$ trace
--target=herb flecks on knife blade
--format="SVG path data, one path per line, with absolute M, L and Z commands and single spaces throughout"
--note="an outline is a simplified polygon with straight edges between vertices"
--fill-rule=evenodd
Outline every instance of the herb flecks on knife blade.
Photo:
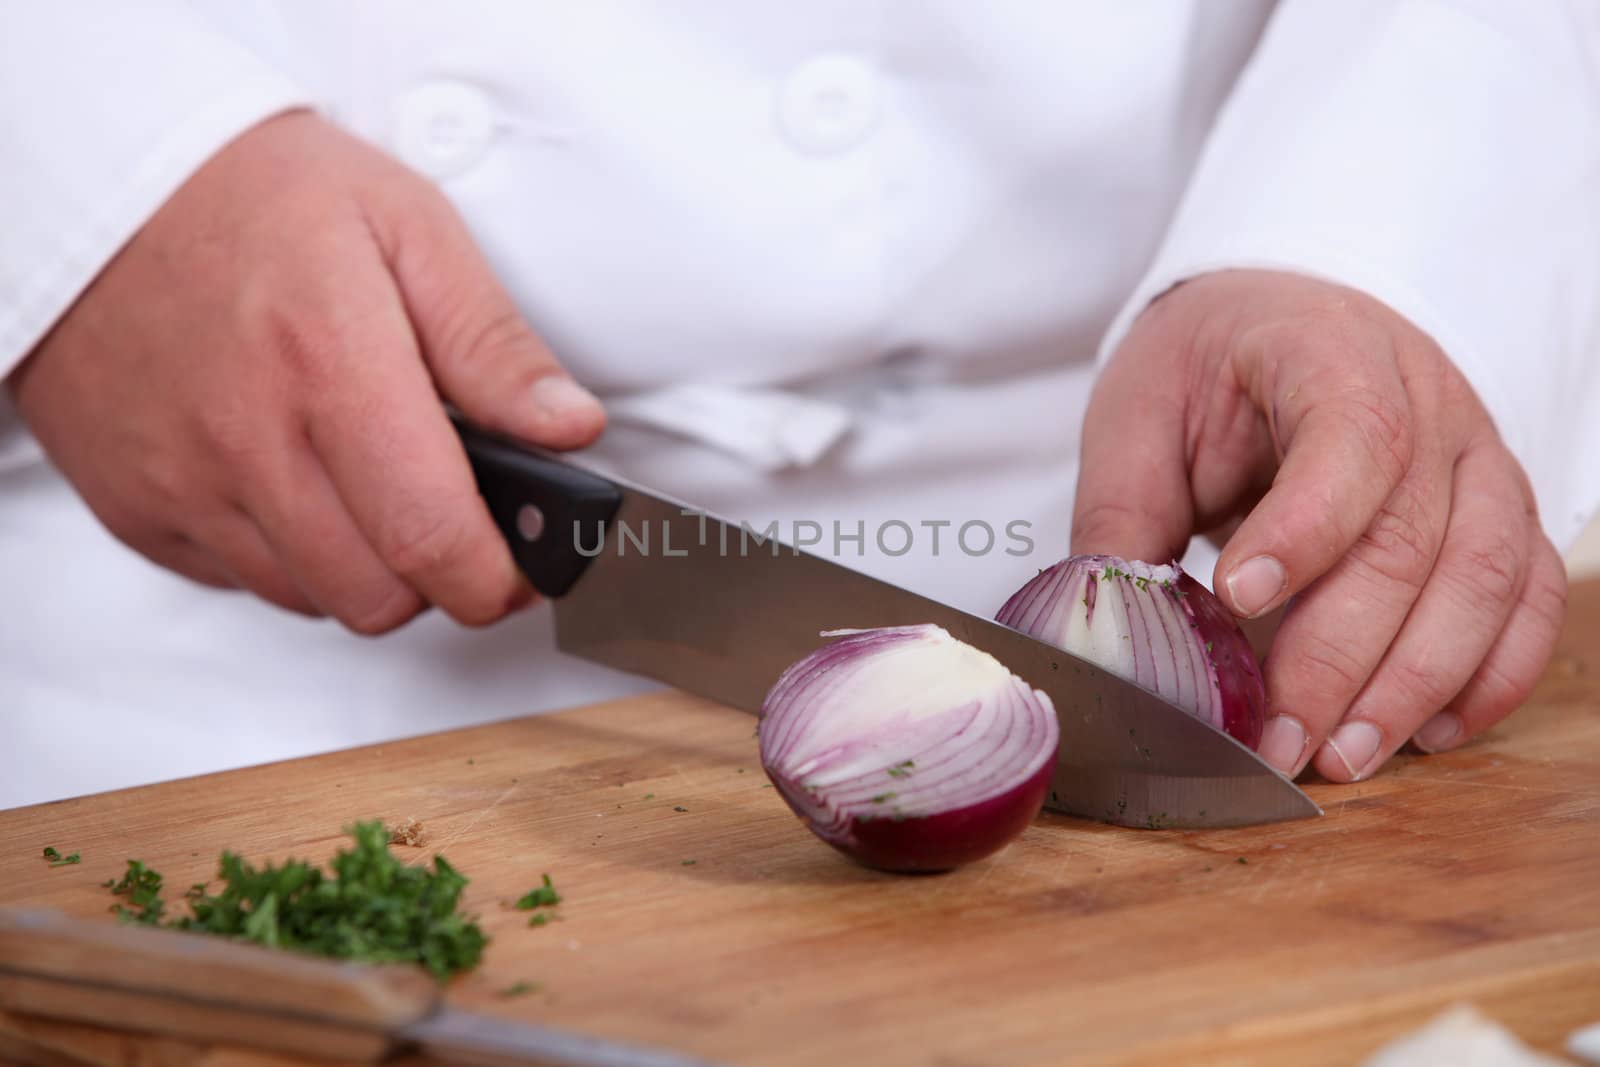
M 433 869 L 404 865 L 388 851 L 389 832 L 379 820 L 347 828 L 355 847 L 337 852 L 328 872 L 299 860 L 257 867 L 230 851 L 221 853 L 217 879 L 223 884 L 216 894 L 194 886 L 186 896 L 191 914 L 163 922 L 162 875 L 132 859 L 122 879 L 104 884 L 127 901 L 114 909 L 124 921 L 244 940 L 268 946 L 363 962 L 421 963 L 439 980 L 477 965 L 488 940 L 476 922 L 459 911 L 460 896 L 468 881 L 441 856 L 435 856 Z

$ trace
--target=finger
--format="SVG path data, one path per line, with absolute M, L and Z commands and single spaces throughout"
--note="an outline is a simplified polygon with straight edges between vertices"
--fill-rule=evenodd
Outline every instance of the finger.
M 392 227 L 384 234 L 386 253 L 425 358 L 442 394 L 472 422 L 552 448 L 578 448 L 593 441 L 603 428 L 606 416 L 598 400 L 574 381 L 524 319 L 481 255 L 461 220 L 442 197 L 429 196 L 424 210 L 408 205 L 405 225 Z
M 1266 725 L 1259 750 L 1263 758 L 1290 776 L 1298 773 L 1331 732 L 1372 675 L 1408 615 L 1434 565 L 1449 514 L 1450 484 L 1448 467 L 1431 460 L 1413 471 L 1394 491 L 1342 559 L 1291 604 L 1275 636 L 1264 667 L 1269 703 L 1275 714 Z
M 220 589 L 240 589 L 235 579 L 206 552 L 187 538 L 179 535 L 171 535 L 132 546 L 143 555 L 154 563 L 204 586 Z
M 1084 419 L 1071 536 L 1073 554 L 1104 554 L 1158 562 L 1182 557 L 1195 521 L 1184 444 L 1185 409 L 1180 394 L 1165 383 L 1171 376 L 1157 373 L 1157 349 L 1165 340 L 1159 327 L 1136 327 L 1095 385 Z
M 1236 615 L 1249 618 L 1271 611 L 1331 569 L 1369 528 L 1375 516 L 1395 492 L 1413 462 L 1412 402 L 1396 368 L 1385 356 L 1381 339 L 1333 332 L 1312 332 L 1305 323 L 1253 331 L 1239 345 L 1240 374 L 1284 455 L 1273 484 L 1222 551 L 1213 575 L 1216 592 Z
M 1527 582 L 1504 628 L 1473 676 L 1447 709 L 1429 719 L 1417 732 L 1412 741 L 1426 753 L 1451 750 L 1502 720 L 1525 701 L 1537 684 L 1556 647 L 1565 615 L 1567 576 L 1560 554 L 1540 531 L 1533 550 Z
M 114 509 L 100 516 L 115 537 L 154 563 L 209 588 L 247 590 L 268 601 L 295 613 L 313 616 L 321 614 L 289 576 L 277 564 L 249 516 L 231 508 L 224 508 L 202 521 L 193 537 L 143 524 Z
M 298 614 L 319 618 L 323 614 L 284 568 L 251 517 L 240 509 L 231 507 L 208 517 L 196 526 L 192 538 L 210 557 L 221 572 L 235 586 L 250 591 L 260 598 Z
M 246 503 L 258 522 L 267 543 L 317 608 L 358 634 L 375 635 L 393 630 L 416 616 L 425 606 L 419 594 L 384 562 L 362 534 L 304 436 L 287 436 L 271 453 L 273 464 L 252 478 Z
M 524 603 L 527 588 L 480 494 L 461 445 L 418 352 L 410 324 L 386 274 L 381 281 L 344 286 L 340 309 L 310 309 L 304 313 L 319 326 L 306 332 L 327 349 L 316 358 L 296 358 L 297 365 L 316 367 L 324 377 L 304 400 L 303 432 L 358 531 L 382 562 L 426 601 L 465 625 L 486 625 Z M 370 306 L 352 310 L 358 293 L 367 293 Z
M 1450 518 L 1435 564 L 1418 599 L 1374 673 L 1315 757 L 1316 770 L 1332 781 L 1350 782 L 1368 777 L 1465 686 L 1502 631 L 1527 579 L 1531 533 L 1515 462 L 1494 440 L 1463 451 L 1455 465 Z

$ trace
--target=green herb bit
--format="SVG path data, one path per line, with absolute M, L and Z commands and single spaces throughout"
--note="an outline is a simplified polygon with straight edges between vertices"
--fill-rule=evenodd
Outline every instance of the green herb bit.
M 646 793 L 643 798 L 645 800 L 649 800 L 654 799 L 655 795 L 654 793 Z
M 886 773 L 892 777 L 899 778 L 905 778 L 910 776 L 911 770 L 915 766 L 914 760 L 908 759 L 886 769 Z
M 107 883 L 112 893 L 127 899 L 127 904 L 116 905 L 113 910 L 120 920 L 145 925 L 160 925 L 164 904 L 160 898 L 163 882 L 162 876 L 140 861 L 129 859 L 123 876 L 120 880 Z
M 62 856 L 53 846 L 46 846 L 43 850 L 43 858 L 49 862 L 49 866 L 53 868 L 69 865 L 75 865 L 81 863 L 81 853 L 75 852 Z
M 683 806 L 674 806 L 673 811 L 681 813 L 686 813 L 689 809 Z
M 546 925 L 552 920 L 553 916 L 550 912 L 539 911 L 531 915 L 527 925 L 531 927 L 540 927 Z
M 524 981 L 518 981 L 498 992 L 497 996 L 504 998 L 512 998 L 540 992 L 542 987 L 539 983 Z
M 542 876 L 542 885 L 529 891 L 515 903 L 515 907 L 520 910 L 527 910 L 547 906 L 553 906 L 560 903 L 562 898 L 553 885 L 550 875 L 547 873 Z
M 51 861 L 55 861 L 60 859 L 61 855 L 53 846 L 45 846 L 42 854 L 44 859 Z
M 895 798 L 897 794 L 893 792 L 887 792 L 871 797 L 872 803 L 879 804 L 885 803 Z
M 226 937 L 323 956 L 367 962 L 412 962 L 421 964 L 439 980 L 478 964 L 487 940 L 477 923 L 457 910 L 467 880 L 441 856 L 435 856 L 433 869 L 404 865 L 388 851 L 388 832 L 380 820 L 345 828 L 355 845 L 336 854 L 327 871 L 296 859 L 257 867 L 230 851 L 220 854 L 218 870 L 219 891 L 213 895 L 193 886 L 187 894 L 190 915 L 162 923 L 161 874 L 132 859 L 122 880 L 108 887 L 132 906 L 117 906 L 118 915 L 128 921 Z
M 1248 865 L 1248 859 L 1243 856 L 1237 858 L 1236 862 L 1241 865 Z
M 685 859 L 681 861 L 681 866 L 692 866 L 697 864 L 697 860 L 693 859 Z

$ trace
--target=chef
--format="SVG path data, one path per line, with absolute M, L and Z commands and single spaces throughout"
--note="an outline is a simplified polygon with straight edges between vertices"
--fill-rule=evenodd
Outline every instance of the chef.
M 1285 772 L 1363 780 L 1409 741 L 1428 752 L 1457 747 L 1516 709 L 1547 663 L 1563 613 L 1563 551 L 1600 498 L 1600 14 L 1591 2 L 1474 0 L 1177 0 L 1167 3 L 550 3 L 81 2 L 8 9 L 0 52 L 0 807 L 588 703 L 650 685 L 555 653 L 549 614 L 518 575 L 478 496 L 443 407 L 753 525 L 827 531 L 812 551 L 983 614 L 1068 549 L 1188 563 L 1244 619 L 1289 607 L 1265 663 L 1272 709 L 1262 753 Z M 953 536 L 974 521 L 998 533 L 989 551 Z

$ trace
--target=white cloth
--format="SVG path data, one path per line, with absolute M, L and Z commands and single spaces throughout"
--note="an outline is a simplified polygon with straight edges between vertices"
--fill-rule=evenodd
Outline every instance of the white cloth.
M 1600 498 L 1593 420 L 1597 323 L 1595 13 L 1589 5 L 1301 0 L 1140 5 L 940 2 L 692 3 L 239 3 L 122 5 L 106 1 L 15 8 L 0 35 L 0 374 L 24 356 L 119 245 L 198 163 L 241 130 L 290 106 L 309 105 L 433 177 L 453 200 L 534 326 L 618 414 L 592 461 L 734 518 L 843 524 L 845 563 L 988 614 L 1025 578 L 1066 551 L 1079 423 L 1100 345 L 1170 281 L 1212 267 L 1266 263 L 1355 283 L 1432 329 L 1471 377 L 1532 472 L 1552 535 L 1567 541 Z M 0 412 L 0 807 L 493 719 L 615 695 L 646 684 L 554 654 L 542 611 L 476 633 L 431 616 L 378 641 L 285 615 L 243 596 L 198 589 L 146 563 L 105 535 L 13 419 Z M 954 532 L 979 519 L 1001 535 L 986 555 L 960 552 Z M 910 553 L 873 535 L 896 519 L 916 532 Z M 1010 556 L 1005 529 L 1025 522 L 1032 551 Z

